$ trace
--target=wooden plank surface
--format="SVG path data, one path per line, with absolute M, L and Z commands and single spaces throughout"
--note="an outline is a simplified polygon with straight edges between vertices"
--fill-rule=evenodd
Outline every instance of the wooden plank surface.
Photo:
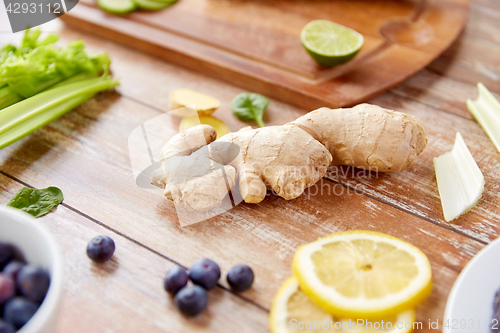
M 229 331 L 254 332 L 267 332 L 267 311 L 226 291 L 222 288 L 216 288 L 209 292 L 210 308 L 194 320 L 189 320 L 180 315 L 168 294 L 163 289 L 162 280 L 168 269 L 176 265 L 170 260 L 98 224 L 66 205 L 60 205 L 56 211 L 38 220 L 56 239 L 63 257 L 64 271 L 64 280 L 63 303 L 57 333 L 72 332 L 77 333 L 98 332 L 217 332 L 222 326 Z M 115 239 L 116 251 L 111 260 L 103 264 L 95 264 L 86 256 L 86 247 L 89 240 L 98 235 L 107 235 Z M 0 175 L 0 204 L 6 204 L 14 194 L 21 188 L 22 184 L 4 175 Z
M 402 110 L 418 117 L 424 121 L 429 139 L 428 147 L 410 169 L 402 173 L 390 175 L 379 174 L 371 177 L 352 177 L 352 170 L 331 168 L 329 178 L 355 188 L 373 197 L 396 206 L 406 211 L 447 227 L 470 235 L 485 242 L 496 238 L 498 234 L 499 209 L 494 200 L 498 183 L 498 164 L 500 156 L 480 126 L 473 120 L 465 105 L 466 100 L 477 96 L 476 82 L 462 82 L 440 75 L 429 69 L 424 69 L 388 93 L 370 101 L 391 109 Z M 214 115 L 225 120 L 233 131 L 247 125 L 231 115 L 229 103 L 234 96 L 243 90 L 235 87 L 230 87 L 211 78 L 197 79 L 197 75 L 182 70 L 167 63 L 146 61 L 147 56 L 139 53 L 129 53 L 123 63 L 117 51 L 114 66 L 123 76 L 119 91 L 124 95 L 143 101 L 159 110 L 167 111 L 169 91 L 179 87 L 186 87 L 205 92 L 221 99 L 222 105 Z M 474 210 L 453 223 L 445 222 L 442 214 L 440 201 L 435 180 L 432 158 L 438 156 L 452 148 L 457 130 L 461 132 L 485 175 L 487 182 L 484 198 Z M 279 125 L 293 120 L 301 115 L 304 111 L 277 101 L 272 102 L 264 120 L 270 125 Z M 113 54 L 115 46 L 96 38 L 92 44 L 108 50 Z M 500 51 L 500 45 L 492 44 L 486 53 Z M 163 75 L 149 76 L 152 68 Z M 487 63 L 488 58 L 478 58 L 477 63 Z M 178 80 L 167 80 L 169 74 L 175 75 Z M 70 38 L 81 38 L 81 34 L 75 32 Z M 469 35 L 465 34 L 458 39 L 468 39 Z M 492 85 L 492 91 L 496 90 L 498 83 Z M 144 82 L 139 87 L 135 82 Z
M 402 238 L 421 248 L 430 257 L 435 285 L 432 296 L 418 308 L 418 321 L 442 319 L 447 296 L 457 275 L 474 254 L 499 234 L 498 192 L 500 155 L 465 107 L 465 99 L 476 97 L 475 84 L 481 80 L 495 93 L 500 94 L 498 53 L 500 45 L 497 34 L 484 32 L 499 30 L 494 18 L 500 17 L 500 4 L 492 0 L 474 0 L 471 10 L 471 19 L 462 35 L 444 54 L 410 79 L 370 102 L 416 115 L 425 122 L 430 144 L 409 171 L 391 175 L 352 176 L 351 170 L 331 168 L 328 178 L 298 199 L 287 202 L 272 195 L 259 205 L 241 205 L 208 221 L 182 228 L 178 224 L 175 208 L 156 191 L 143 189 L 135 186 L 128 154 L 127 139 L 131 131 L 142 123 L 167 111 L 169 92 L 179 86 L 206 92 L 221 99 L 222 105 L 215 115 L 225 120 L 233 131 L 247 125 L 230 114 L 229 102 L 242 89 L 207 76 L 187 70 L 66 26 L 55 26 L 63 43 L 83 38 L 91 51 L 106 50 L 113 60 L 113 73 L 122 78 L 118 91 L 101 94 L 54 122 L 0 152 L 0 200 L 4 204 L 22 184 L 40 188 L 52 185 L 60 187 L 65 195 L 64 206 L 39 220 L 52 232 L 63 251 L 66 269 L 65 304 L 58 332 L 190 332 L 267 331 L 267 311 L 278 287 L 291 273 L 291 257 L 299 245 L 336 231 L 359 229 L 377 230 Z M 224 273 L 235 263 L 248 263 L 257 272 L 254 288 L 238 296 L 229 291 L 224 278 L 211 296 L 209 311 L 193 322 L 180 316 L 161 288 L 161 278 L 175 262 L 188 267 L 194 260 L 206 256 L 218 261 Z M 457 221 L 448 223 L 443 220 L 431 159 L 451 149 L 456 131 L 460 131 L 486 178 L 486 192 L 477 207 Z M 84 254 L 85 244 L 96 234 L 110 234 L 119 245 L 115 258 L 102 269 L 91 264 Z M 294 119 L 307 111 L 272 99 L 265 120 L 267 124 L 278 125 Z M 164 135 L 172 134 L 176 130 L 173 122 Z
M 241 262 L 249 264 L 255 271 L 257 278 L 252 289 L 242 296 L 267 310 L 280 284 L 291 275 L 291 260 L 297 247 L 332 232 L 355 229 L 370 229 L 388 233 L 409 241 L 424 250 L 432 262 L 435 285 L 434 294 L 419 309 L 419 321 L 442 318 L 447 293 L 461 268 L 483 244 L 457 234 L 365 196 L 327 181 L 319 185 L 322 189 L 331 187 L 331 193 L 311 193 L 291 202 L 272 196 L 260 205 L 240 205 L 226 213 L 199 224 L 182 228 L 178 224 L 174 207 L 156 191 L 141 189 L 135 185 L 127 162 L 128 158 L 126 137 L 139 121 L 150 119 L 158 112 L 108 92 L 85 104 L 26 139 L 3 150 L 9 157 L 0 156 L 0 170 L 15 177 L 19 176 L 31 186 L 44 187 L 50 184 L 59 186 L 65 194 L 65 204 L 155 251 L 186 266 L 204 255 L 219 262 L 224 274 L 233 265 Z M 42 156 L 32 152 L 44 152 Z M 64 167 L 65 173 L 59 172 Z
M 389 89 L 424 67 L 446 49 L 457 36 L 467 19 L 470 0 L 388 0 L 384 1 L 316 0 L 299 1 L 277 0 L 272 1 L 192 0 L 181 1 L 162 11 L 154 12 L 137 11 L 123 16 L 110 15 L 99 10 L 94 0 L 83 0 L 74 10 L 61 18 L 67 23 L 89 32 L 209 75 L 304 108 L 326 106 L 336 107 L 356 104 Z M 329 68 L 317 65 L 304 50 L 299 38 L 301 29 L 313 19 L 326 19 L 350 27 L 364 35 L 365 43 L 357 57 L 347 65 Z

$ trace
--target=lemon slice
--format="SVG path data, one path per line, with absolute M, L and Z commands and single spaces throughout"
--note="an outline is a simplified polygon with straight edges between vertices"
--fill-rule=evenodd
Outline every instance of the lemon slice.
M 314 20 L 307 24 L 301 31 L 301 40 L 302 44 L 311 57 L 320 64 L 329 67 L 345 63 L 351 60 L 359 51 L 364 43 L 364 39 L 362 35 L 354 30 L 332 22 L 327 20 Z
M 410 333 L 415 326 L 416 314 L 414 310 L 408 310 L 394 317 L 376 321 L 371 321 L 364 319 L 344 319 L 336 320 L 328 313 L 314 303 L 300 290 L 298 280 L 293 276 L 283 284 L 276 295 L 271 308 L 270 315 L 270 327 L 271 333 L 291 333 L 295 332 L 310 333 L 330 332 L 345 333 L 374 333 L 378 332 L 391 333 Z
M 426 298 L 432 290 L 432 275 L 429 261 L 425 254 L 414 246 L 397 238 L 382 233 L 367 231 L 347 231 L 333 234 L 300 247 L 293 258 L 293 270 L 302 290 L 317 304 L 330 313 L 343 318 L 378 318 L 389 317 L 414 307 Z

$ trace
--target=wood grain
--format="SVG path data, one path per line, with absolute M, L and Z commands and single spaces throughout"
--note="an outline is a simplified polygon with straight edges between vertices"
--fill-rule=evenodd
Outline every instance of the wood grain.
M 471 9 L 470 19 L 466 26 L 463 34 L 437 59 L 427 67 L 429 69 L 457 82 L 462 82 L 474 85 L 478 82 L 482 82 L 493 92 L 500 93 L 500 63 L 495 55 L 500 51 L 499 36 L 499 27 L 497 23 L 499 14 L 498 3 L 492 2 L 490 6 L 486 6 L 480 1 L 475 1 Z M 464 98 L 457 94 L 456 98 Z
M 500 156 L 482 129 L 472 118 L 465 105 L 466 99 L 477 97 L 475 82 L 465 82 L 437 74 L 435 71 L 424 69 L 388 93 L 369 101 L 388 108 L 413 114 L 423 120 L 426 126 L 429 142 L 428 146 L 412 168 L 402 173 L 391 175 L 380 174 L 375 177 L 352 177 L 352 173 L 346 170 L 342 171 L 332 168 L 328 177 L 333 180 L 356 189 L 370 196 L 433 222 L 469 235 L 486 243 L 498 237 L 499 229 L 497 223 L 500 211 L 496 204 L 498 180 L 498 163 Z M 106 48 L 114 60 L 113 69 L 119 73 L 123 73 L 122 85 L 118 88 L 122 94 L 140 100 L 163 111 L 167 111 L 169 91 L 179 87 L 185 87 L 205 92 L 221 99 L 222 105 L 214 115 L 226 121 L 232 130 L 236 130 L 247 125 L 234 117 L 231 113 L 229 104 L 233 97 L 244 90 L 227 85 L 208 76 L 198 80 L 199 74 L 188 72 L 170 64 L 155 60 L 136 52 L 128 52 L 125 58 L 120 47 L 95 38 L 86 37 L 99 49 Z M 431 158 L 441 155 L 452 148 L 457 130 L 461 132 L 485 175 L 487 184 L 484 198 L 474 210 L 453 223 L 448 223 L 444 221 Z M 265 122 L 269 125 L 279 125 L 293 120 L 303 114 L 304 110 L 273 100 L 266 114 Z M 69 39 L 82 38 L 82 34 L 72 30 L 65 30 Z M 159 75 L 148 75 L 153 68 Z M 175 76 L 176 80 L 168 80 L 169 75 Z M 452 67 L 460 67 L 461 64 L 453 63 Z M 135 82 L 144 82 L 139 87 Z M 481 63 L 486 60 L 476 60 Z
M 447 296 L 457 275 L 472 256 L 487 243 L 498 236 L 498 193 L 500 156 L 477 123 L 470 116 L 463 103 L 469 97 L 475 98 L 475 84 L 481 80 L 495 93 L 500 94 L 497 75 L 499 61 L 493 56 L 498 50 L 496 17 L 500 17 L 500 4 L 493 0 L 473 0 L 470 19 L 462 36 L 440 57 L 410 79 L 370 102 L 414 114 L 424 121 L 429 135 L 429 146 L 409 171 L 392 175 L 350 175 L 351 170 L 337 170 L 299 199 L 287 202 L 272 195 L 259 205 L 242 205 L 202 223 L 183 228 L 178 225 L 174 207 L 157 193 L 137 187 L 134 182 L 128 153 L 127 136 L 134 128 L 167 110 L 169 92 L 180 86 L 205 92 L 220 98 L 223 106 L 215 113 L 235 130 L 247 125 L 231 115 L 228 102 L 242 89 L 208 76 L 190 71 L 71 28 L 56 26 L 52 29 L 61 32 L 63 44 L 78 38 L 84 39 L 91 50 L 106 50 L 113 60 L 113 73 L 122 77 L 119 92 L 102 94 L 47 126 L 0 152 L 0 200 L 4 204 L 20 186 L 16 179 L 36 187 L 59 186 L 65 194 L 65 205 L 40 220 L 55 236 L 64 253 L 66 272 L 66 303 L 58 332 L 166 331 L 173 332 L 199 331 L 220 332 L 233 331 L 258 332 L 267 330 L 267 310 L 280 283 L 291 274 L 290 263 L 296 247 L 332 232 L 353 229 L 367 229 L 385 232 L 404 239 L 421 248 L 428 255 L 432 265 L 435 287 L 430 299 L 418 308 L 418 319 L 425 322 L 442 318 Z M 203 255 L 215 259 L 225 272 L 234 264 L 242 262 L 252 265 L 257 276 L 254 288 L 238 297 L 219 287 L 211 295 L 210 311 L 192 323 L 180 317 L 161 288 L 161 278 L 174 261 L 187 266 Z M 486 178 L 486 192 L 476 208 L 452 224 L 443 221 L 432 166 L 432 158 L 452 148 L 455 132 L 460 131 Z M 116 256 L 103 271 L 90 264 L 83 251 L 86 243 L 96 234 L 110 234 L 119 245 Z M 265 119 L 268 124 L 282 124 L 308 111 L 273 99 Z M 177 130 L 173 121 L 165 130 L 166 138 Z
M 170 268 L 174 267 L 175 263 L 128 239 L 97 224 L 66 206 L 60 205 L 56 210 L 37 220 L 50 232 L 58 244 L 63 258 L 64 272 L 64 284 L 63 305 L 58 326 L 57 332 L 87 333 L 94 332 L 203 332 L 237 331 L 246 332 L 267 332 L 268 316 L 266 311 L 243 299 L 219 287 L 209 291 L 209 303 L 208 310 L 194 319 L 188 319 L 182 316 L 176 308 L 172 299 L 163 289 L 163 277 Z M 115 241 L 116 251 L 111 260 L 103 264 L 95 264 L 86 256 L 86 245 L 96 235 L 108 235 Z M 21 184 L 10 178 L 0 174 L 0 203 L 5 204 L 21 188 Z
M 352 177 L 352 173 L 346 172 L 345 178 L 341 172 L 335 172 L 329 177 L 344 184 L 355 184 L 368 194 L 378 199 L 392 204 L 411 213 L 446 227 L 468 235 L 484 242 L 488 242 L 498 237 L 499 231 L 500 210 L 498 206 L 498 187 L 500 155 L 482 129 L 475 121 L 466 119 L 442 112 L 437 112 L 432 108 L 413 101 L 401 98 L 396 99 L 391 93 L 375 98 L 374 103 L 393 109 L 401 109 L 420 118 L 426 125 L 429 142 L 427 147 L 414 164 L 407 170 L 398 174 L 380 174 L 369 177 Z M 486 184 L 482 199 L 472 211 L 451 222 L 444 221 L 434 171 L 432 159 L 452 149 L 457 131 L 463 134 L 469 149 L 484 175 Z
M 479 243 L 346 188 L 341 185 L 325 181 L 318 185 L 318 193 L 310 192 L 298 199 L 288 202 L 272 195 L 259 205 L 239 205 L 226 213 L 192 226 L 181 228 L 177 223 L 175 208 L 156 191 L 141 189 L 135 185 L 129 163 L 127 149 L 127 134 L 142 122 L 158 115 L 157 111 L 144 107 L 118 95 L 107 93 L 92 100 L 28 137 L 0 152 L 0 170 L 35 187 L 58 185 L 65 194 L 65 204 L 105 224 L 114 230 L 186 266 L 201 257 L 210 257 L 219 263 L 224 274 L 234 264 L 247 263 L 255 270 L 257 278 L 253 289 L 245 293 L 244 297 L 268 309 L 280 284 L 291 274 L 290 264 L 295 250 L 300 245 L 336 231 L 359 229 L 379 230 L 409 241 L 425 251 L 432 263 L 436 286 L 433 295 L 419 310 L 419 320 L 437 319 L 442 317 L 447 294 L 460 269 L 483 245 Z
M 457 36 L 467 19 L 469 0 L 403 1 L 399 0 L 379 1 L 364 0 L 354 1 L 301 0 L 292 2 L 282 0 L 266 1 L 224 0 L 218 1 L 183 0 L 160 12 L 136 12 L 120 17 L 106 14 L 97 8 L 94 1 L 86 0 L 62 18 L 67 23 L 87 31 L 206 74 L 216 76 L 231 83 L 287 102 L 307 109 L 328 106 L 336 107 L 352 105 L 377 95 L 401 82 L 428 64 L 449 46 Z M 365 44 L 357 57 L 349 64 L 333 68 L 325 68 L 318 65 L 304 51 L 299 38 L 302 27 L 310 21 L 317 18 L 326 19 L 351 27 L 364 35 Z

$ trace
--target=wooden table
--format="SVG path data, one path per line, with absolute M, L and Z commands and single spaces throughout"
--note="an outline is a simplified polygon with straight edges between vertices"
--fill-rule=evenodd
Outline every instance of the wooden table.
M 113 60 L 113 72 L 122 79 L 118 91 L 100 94 L 80 107 L 0 152 L 0 169 L 1 201 L 4 205 L 20 187 L 27 186 L 42 188 L 52 185 L 60 187 L 65 195 L 64 204 L 38 221 L 50 230 L 60 246 L 65 265 L 65 296 L 58 331 L 62 333 L 111 332 L 268 332 L 268 313 L 273 297 L 281 283 L 291 275 L 291 260 L 297 246 L 334 232 L 353 229 L 377 230 L 399 237 L 421 248 L 431 260 L 435 286 L 430 298 L 418 307 L 418 320 L 425 322 L 439 320 L 441 325 L 447 297 L 458 274 L 475 253 L 498 236 L 500 228 L 499 188 L 500 178 L 500 154 L 466 109 L 465 99 L 477 97 L 475 84 L 480 81 L 500 98 L 500 2 L 496 0 L 474 0 L 466 29 L 452 46 L 426 68 L 392 90 L 368 102 L 418 116 L 426 125 L 429 141 L 428 147 L 409 170 L 402 173 L 365 178 L 332 170 L 323 182 L 343 195 L 323 193 L 302 197 L 288 202 L 272 195 L 259 205 L 241 204 L 226 213 L 199 224 L 183 228 L 179 226 L 173 205 L 153 191 L 135 186 L 128 154 L 127 137 L 135 127 L 167 110 L 169 91 L 180 86 L 206 92 L 221 99 L 223 105 L 214 115 L 226 120 L 233 131 L 246 125 L 230 115 L 229 102 L 242 89 L 173 65 L 63 25 L 55 26 L 65 44 L 74 39 L 84 39 L 91 51 L 106 50 Z M 168 269 L 178 264 L 187 267 L 195 260 L 202 257 L 212 258 L 220 264 L 224 275 L 233 264 L 247 263 L 255 270 L 257 280 L 251 290 L 241 294 L 230 292 L 225 279 L 220 279 L 220 286 L 211 291 L 208 311 L 194 319 L 183 319 L 162 287 L 162 279 Z M 486 179 L 485 193 L 476 208 L 451 224 L 444 221 L 431 159 L 451 149 L 457 131 L 461 132 Z M 114 258 L 102 266 L 94 264 L 85 255 L 87 241 L 99 234 L 111 235 L 118 246 Z M 308 111 L 272 100 L 265 120 L 268 125 L 282 124 Z

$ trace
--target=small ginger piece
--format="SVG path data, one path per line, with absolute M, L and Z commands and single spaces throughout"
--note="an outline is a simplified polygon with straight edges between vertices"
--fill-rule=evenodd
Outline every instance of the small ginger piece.
M 169 108 L 172 112 L 174 114 L 180 117 L 194 116 L 190 111 L 194 107 L 198 113 L 199 116 L 210 116 L 218 107 L 219 109 L 221 103 L 218 99 L 203 93 L 188 89 L 180 88 L 172 91 L 170 95 L 169 104 Z
M 181 121 L 179 125 L 179 131 L 181 132 L 198 125 L 203 124 L 208 125 L 214 128 L 217 134 L 217 139 L 231 132 L 229 128 L 222 120 L 212 116 L 195 116 L 193 117 L 184 117 Z
M 152 182 L 165 187 L 164 194 L 174 202 L 184 204 L 189 210 L 204 210 L 215 207 L 220 204 L 230 188 L 238 181 L 240 193 L 246 203 L 260 203 L 265 197 L 267 190 L 271 189 L 286 200 L 297 198 L 308 187 L 313 185 L 323 177 L 329 165 L 346 165 L 378 172 L 394 172 L 403 171 L 411 165 L 426 146 L 427 141 L 423 124 L 415 117 L 369 104 L 362 104 L 353 108 L 335 109 L 322 108 L 309 113 L 286 125 L 253 129 L 245 128 L 237 132 L 228 134 L 214 141 L 215 130 L 206 125 L 197 126 L 176 135 L 166 144 L 162 152 L 164 182 L 158 181 L 159 172 L 154 173 Z

